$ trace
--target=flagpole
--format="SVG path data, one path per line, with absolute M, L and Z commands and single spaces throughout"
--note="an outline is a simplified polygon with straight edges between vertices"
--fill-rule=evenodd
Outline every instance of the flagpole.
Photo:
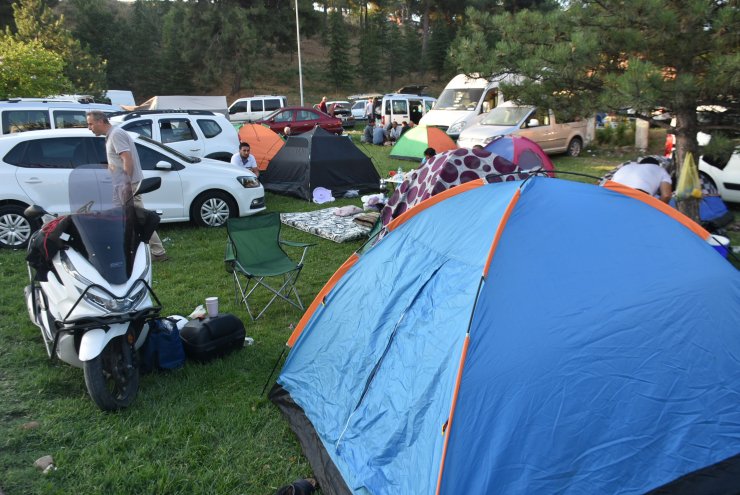
M 300 95 L 300 100 L 301 106 L 304 106 L 303 81 L 302 76 L 301 54 L 300 41 L 299 21 L 298 12 L 298 0 L 295 0 L 296 25 L 296 29 L 298 57 L 299 79 Z

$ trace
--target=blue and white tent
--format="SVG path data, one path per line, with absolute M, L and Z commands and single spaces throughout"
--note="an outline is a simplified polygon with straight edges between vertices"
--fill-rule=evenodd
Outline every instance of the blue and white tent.
M 293 347 L 271 394 L 297 434 L 325 493 L 388 494 L 642 493 L 662 487 L 700 493 L 712 482 L 714 487 L 740 487 L 740 375 L 740 274 L 706 242 L 707 232 L 665 204 L 611 182 L 602 187 L 534 176 L 526 181 L 486 184 L 476 181 L 453 188 L 413 208 L 391 223 L 388 235 L 361 256 L 354 254 L 318 294 L 288 343 Z

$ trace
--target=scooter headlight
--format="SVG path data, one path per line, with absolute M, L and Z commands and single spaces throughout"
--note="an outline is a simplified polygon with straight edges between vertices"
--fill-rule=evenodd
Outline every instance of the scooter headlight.
M 111 295 L 91 287 L 83 297 L 85 301 L 109 313 L 121 313 L 128 312 L 137 307 L 145 298 L 147 294 L 147 288 L 143 283 L 139 283 L 137 289 L 126 297 L 118 298 L 111 297 Z M 62 250 L 60 253 L 60 260 L 65 270 L 78 282 L 83 286 L 77 288 L 81 292 L 94 284 L 79 273 L 75 268 L 68 256 Z M 140 275 L 140 279 L 146 280 L 147 270 L 150 265 L 148 251 L 147 254 L 147 262 L 144 269 Z
M 128 312 L 136 308 L 144 299 L 147 293 L 147 288 L 141 284 L 141 287 L 133 293 L 126 297 L 120 298 L 112 298 L 108 295 L 104 295 L 93 289 L 89 290 L 84 296 L 84 300 L 110 313 L 123 313 Z

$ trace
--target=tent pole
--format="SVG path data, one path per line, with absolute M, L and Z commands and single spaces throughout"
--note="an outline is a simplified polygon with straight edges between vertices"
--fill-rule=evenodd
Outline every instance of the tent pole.
M 300 98 L 300 105 L 304 106 L 303 84 L 302 73 L 301 55 L 300 40 L 299 22 L 298 9 L 298 0 L 295 0 L 296 22 L 297 43 L 298 59 L 299 76 Z

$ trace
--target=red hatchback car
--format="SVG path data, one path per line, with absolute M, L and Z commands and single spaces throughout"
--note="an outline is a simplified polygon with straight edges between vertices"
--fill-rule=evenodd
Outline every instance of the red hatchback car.
M 291 128 L 291 134 L 298 134 L 312 130 L 317 125 L 327 131 L 336 134 L 342 134 L 343 130 L 342 123 L 340 119 L 332 117 L 320 111 L 306 107 L 284 107 L 268 115 L 263 119 L 256 121 L 257 124 L 263 124 L 271 128 L 273 131 L 282 135 L 286 127 Z

